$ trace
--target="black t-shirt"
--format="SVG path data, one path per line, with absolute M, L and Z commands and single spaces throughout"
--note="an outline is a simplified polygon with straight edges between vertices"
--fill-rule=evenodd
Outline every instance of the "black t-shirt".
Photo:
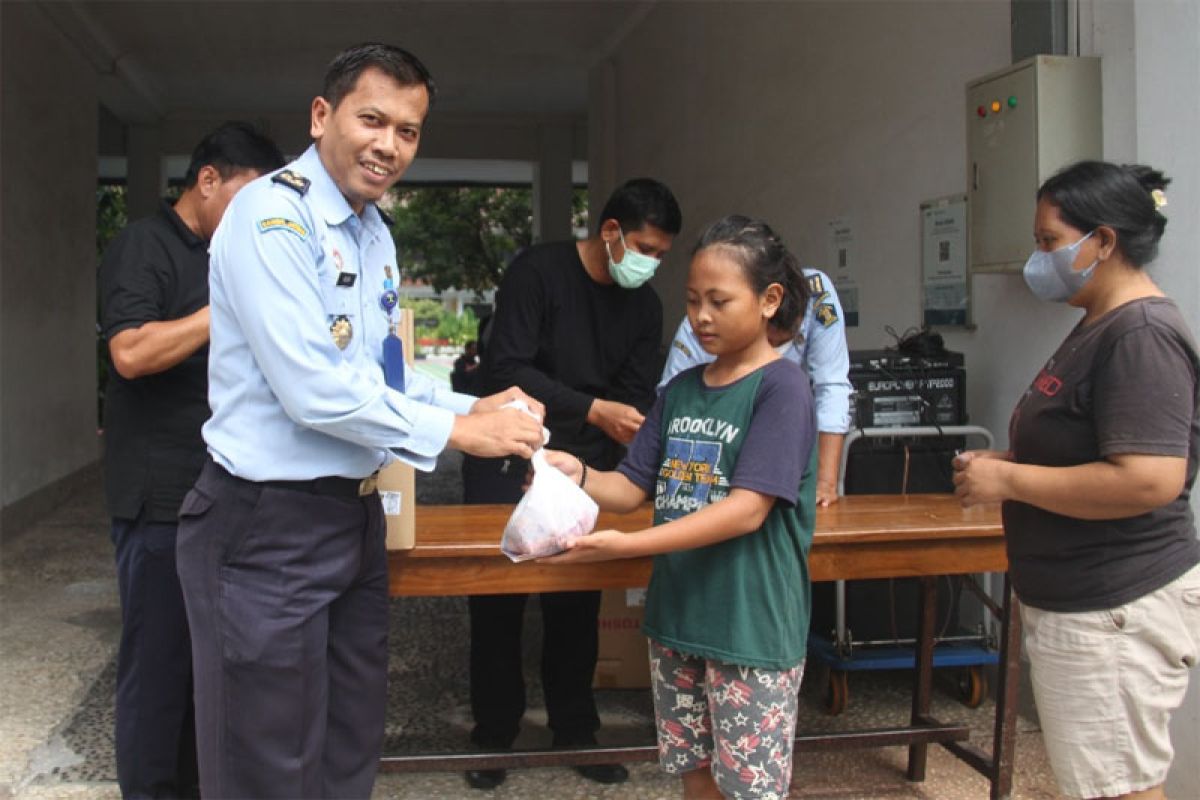
M 478 366 L 478 361 L 476 357 L 463 354 L 455 359 L 450 378 L 452 390 L 459 393 L 474 394 L 473 387 L 475 370 Z
M 546 406 L 546 425 L 551 433 L 550 447 L 569 451 L 601 469 L 612 469 L 624 449 L 585 420 L 594 398 L 618 401 L 647 412 L 654 400 L 662 319 L 661 300 L 648 284 L 632 290 L 597 283 L 588 275 L 573 241 L 536 245 L 523 252 L 510 264 L 500 285 L 477 385 L 482 396 L 516 385 Z
M 174 522 L 182 499 L 197 478 L 207 452 L 199 431 L 210 414 L 207 398 L 207 344 L 179 364 L 163 372 L 127 381 L 110 366 L 105 402 L 105 485 L 111 516 L 134 520 L 143 512 L 147 521 Z M 151 322 L 174 320 L 194 313 L 208 304 L 208 244 L 187 227 L 170 205 L 164 202 L 156 215 L 131 223 L 112 241 L 103 258 L 99 273 L 102 333 L 107 341 L 121 331 Z
M 1176 305 L 1166 298 L 1151 297 L 1123 304 L 1092 324 L 1073 329 L 1018 403 L 1010 424 L 1010 443 L 1015 462 L 1060 467 L 1091 463 L 1118 454 L 1167 455 L 1187 458 L 1185 487 L 1175 501 L 1135 517 L 1094 521 L 1062 516 L 1020 502 L 1004 502 L 1003 513 L 1012 580 L 1023 603 L 1060 613 L 1114 608 L 1162 587 L 1200 562 L 1200 543 L 1197 539 L 1189 499 L 1196 476 L 1200 436 L 1198 377 L 1200 370 L 1196 346 Z

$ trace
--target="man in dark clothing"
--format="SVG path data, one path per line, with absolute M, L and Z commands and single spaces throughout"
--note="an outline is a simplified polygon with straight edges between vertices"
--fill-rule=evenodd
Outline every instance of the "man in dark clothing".
M 183 497 L 195 482 L 207 453 L 199 431 L 207 418 L 208 266 L 208 242 L 234 194 L 254 177 L 284 165 L 282 154 L 269 139 L 245 123 L 230 122 L 208 135 L 194 150 L 181 196 L 173 205 L 164 201 L 156 214 L 127 226 L 110 244 L 99 270 L 102 326 L 111 362 L 105 405 L 105 484 L 117 561 L 123 625 L 118 662 L 115 741 L 119 785 L 125 798 L 199 797 L 192 699 L 192 668 L 188 626 L 175 563 L 176 518 Z
M 650 179 L 635 179 L 617 189 L 604 207 L 596 234 L 587 240 L 539 244 L 521 253 L 508 268 L 500 285 L 476 389 L 485 393 L 495 386 L 515 385 L 544 404 L 552 447 L 570 452 L 597 469 L 614 469 L 654 399 L 662 321 L 661 301 L 647 282 L 682 225 L 677 200 L 665 186 Z M 545 593 L 540 596 L 544 624 L 542 674 L 550 730 L 557 748 L 594 744 L 599 722 L 591 687 L 597 659 L 599 591 Z M 475 724 L 471 741 L 488 749 L 510 749 L 525 709 L 520 637 L 525 595 L 469 597 L 471 624 L 471 701 Z M 517 459 L 467 459 L 464 463 L 465 503 L 517 503 L 529 464 Z M 613 764 L 577 767 L 581 775 L 602 783 L 618 783 L 628 776 L 623 766 Z M 505 770 L 468 771 L 468 784 L 488 790 L 505 781 Z
M 477 344 L 475 340 L 466 342 L 463 353 L 454 361 L 451 376 L 451 386 L 453 391 L 461 393 L 473 394 L 473 378 L 478 367 Z

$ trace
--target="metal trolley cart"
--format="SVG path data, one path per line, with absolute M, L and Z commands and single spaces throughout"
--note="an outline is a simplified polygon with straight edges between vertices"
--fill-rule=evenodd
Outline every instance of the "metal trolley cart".
M 847 581 L 837 580 L 834 587 L 835 622 L 831 637 L 815 631 L 810 634 L 808 644 L 809 657 L 827 668 L 828 679 L 824 695 L 824 707 L 827 714 L 838 715 L 845 710 L 849 701 L 849 673 L 864 670 L 912 669 L 915 665 L 915 637 L 877 636 L 856 640 L 847 620 Z M 966 589 L 978 598 L 983 608 L 980 621 L 969 630 L 960 626 L 950 630 L 947 625 L 935 640 L 933 668 L 952 667 L 959 670 L 957 683 L 961 701 L 971 709 L 981 704 L 988 691 L 983 666 L 999 664 L 998 635 L 994 624 L 1001 610 L 991 597 L 991 574 L 982 574 L 979 582 L 974 575 L 961 576 L 958 591 Z M 978 437 L 986 448 L 993 448 L 994 438 L 986 428 L 967 425 L 913 426 L 859 428 L 850 432 L 844 441 L 838 492 L 843 493 L 850 447 L 861 439 L 894 439 L 905 440 L 927 437 Z

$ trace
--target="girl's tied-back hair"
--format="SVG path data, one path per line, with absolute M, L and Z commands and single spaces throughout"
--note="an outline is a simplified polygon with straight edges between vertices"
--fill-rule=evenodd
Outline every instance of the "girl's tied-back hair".
M 1121 165 L 1100 161 L 1080 161 L 1063 169 L 1045 181 L 1037 192 L 1037 200 L 1044 199 L 1057 208 L 1063 221 L 1080 231 L 1090 232 L 1104 225 L 1117 233 L 1117 246 L 1130 264 L 1141 268 L 1155 259 L 1167 220 L 1159 209 L 1167 204 L 1163 191 L 1170 181 L 1162 172 L 1144 165 Z
M 770 325 L 780 330 L 794 334 L 803 318 L 808 299 L 808 289 L 798 260 L 766 222 L 741 215 L 729 215 L 711 224 L 703 233 L 692 251 L 692 256 L 709 247 L 721 247 L 727 249 L 742 269 L 755 292 L 761 295 L 771 283 L 779 283 L 784 289 L 783 299 L 776 313 L 769 321 Z

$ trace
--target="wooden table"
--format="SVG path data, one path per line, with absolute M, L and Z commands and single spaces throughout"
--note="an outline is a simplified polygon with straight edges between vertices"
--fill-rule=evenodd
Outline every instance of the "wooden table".
M 930 716 L 937 576 L 1008 570 L 998 506 L 963 509 L 951 495 L 852 495 L 818 512 L 809 568 L 814 581 L 917 577 L 921 587 L 911 718 L 909 726 L 827 734 L 803 734 L 796 736 L 796 751 L 908 744 L 908 779 L 924 780 L 928 744 L 939 743 L 990 779 L 992 799 L 1011 795 L 1020 630 L 1017 602 L 1006 575 L 1002 603 L 988 605 L 1001 622 L 1000 659 L 993 746 L 990 754 L 967 742 L 969 728 L 942 724 Z M 417 506 L 415 549 L 390 552 L 390 591 L 393 596 L 444 596 L 639 587 L 647 584 L 652 566 L 649 558 L 589 564 L 551 566 L 528 562 L 513 564 L 497 549 L 501 532 L 513 507 L 506 505 Z M 475 753 L 384 757 L 382 767 L 389 770 L 470 769 L 657 760 L 656 746 L 627 748 L 595 748 L 567 751 L 521 751 L 491 754 Z M 649 526 L 651 513 L 648 505 L 628 515 L 602 514 L 596 526 L 631 531 Z

